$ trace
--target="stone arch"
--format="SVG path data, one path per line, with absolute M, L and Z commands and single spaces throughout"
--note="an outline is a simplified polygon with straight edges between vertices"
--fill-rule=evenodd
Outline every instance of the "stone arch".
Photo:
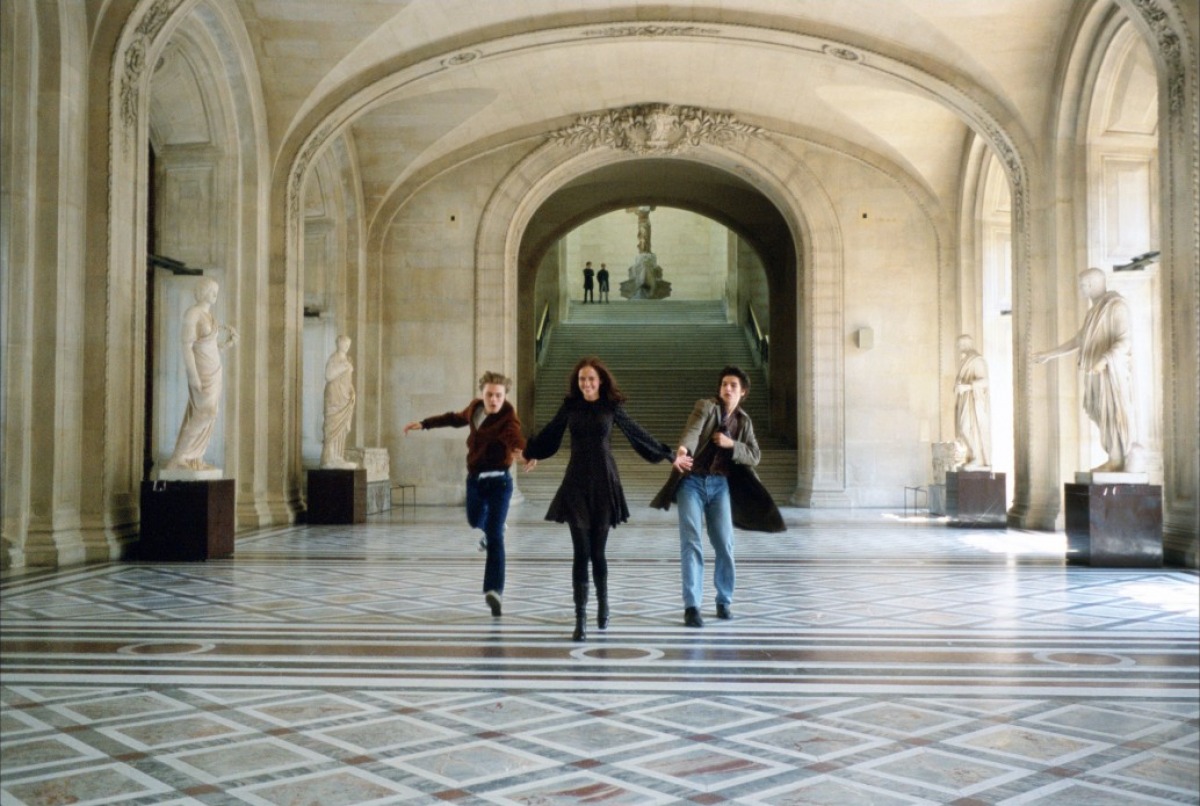
M 787 301 L 798 313 L 806 351 L 803 356 L 795 357 L 795 339 L 789 339 L 800 387 L 809 397 L 801 410 L 800 473 L 796 500 L 804 505 L 845 505 L 845 427 L 843 422 L 841 267 L 842 251 L 841 232 L 832 204 L 823 188 L 799 161 L 774 144 L 762 138 L 748 138 L 736 152 L 719 146 L 700 146 L 686 156 L 727 171 L 749 171 L 756 185 L 782 214 L 791 231 L 797 261 L 790 284 L 792 298 Z M 500 183 L 483 211 L 476 241 L 475 260 L 476 269 L 475 362 L 477 375 L 485 367 L 503 367 L 506 373 L 518 375 L 517 302 L 520 268 L 518 257 L 522 233 L 543 202 L 570 179 L 630 156 L 610 149 L 585 150 L 546 143 L 517 165 Z
M 137 493 L 142 477 L 140 446 L 145 356 L 140 346 L 146 327 L 146 222 L 150 88 L 155 64 L 173 37 L 182 30 L 205 45 L 192 53 L 209 63 L 212 74 L 227 79 L 212 85 L 226 114 L 222 134 L 227 140 L 229 188 L 236 194 L 220 259 L 227 262 L 228 319 L 242 334 L 237 357 L 226 370 L 226 436 L 235 453 L 227 459 L 227 472 L 238 477 L 238 519 L 249 526 L 262 521 L 256 476 L 267 460 L 254 418 L 266 417 L 254 397 L 264 381 L 256 363 L 264 359 L 258 301 L 267 288 L 260 271 L 266 257 L 257 213 L 265 204 L 268 171 L 264 112 L 252 47 L 235 5 L 229 0 L 145 0 L 126 18 L 116 37 L 104 124 L 110 169 L 105 221 L 106 261 L 91 267 L 96 287 L 103 288 L 106 305 L 101 321 L 94 321 L 95 336 L 104 344 L 100 364 L 105 379 L 92 387 L 105 389 L 104 407 L 96 410 L 104 423 L 95 425 L 105 458 L 102 508 L 107 514 L 108 528 L 124 531 L 137 520 Z
M 298 205 L 304 179 L 318 155 L 359 115 L 387 101 L 389 94 L 412 87 L 427 76 L 452 69 L 476 69 L 488 57 L 469 42 L 458 42 L 454 54 L 442 53 L 419 62 L 376 66 L 369 76 L 356 77 L 308 107 L 286 134 L 276 163 L 285 167 L 272 186 L 272 247 L 282 258 L 271 265 L 272 283 L 283 291 L 272 302 L 272 318 L 282 360 L 276 364 L 272 409 L 282 415 L 271 426 L 274 445 L 282 445 L 292 458 L 274 464 L 284 476 L 273 479 L 294 498 L 299 471 L 293 409 L 298 321 Z M 820 57 L 838 59 L 877 74 L 884 74 L 937 100 L 983 138 L 996 153 L 1012 187 L 1014 203 L 1014 276 L 1018 289 L 1014 315 L 1017 342 L 1023 351 L 1054 324 L 1048 311 L 1037 308 L 1033 267 L 1035 254 L 1049 240 L 1043 223 L 1031 211 L 1034 200 L 1045 203 L 1044 182 L 1030 166 L 1036 164 L 1036 148 L 1017 115 L 1004 101 L 949 64 L 914 63 L 904 54 L 861 43 L 836 42 L 803 32 L 770 30 L 753 26 L 724 24 L 706 37 L 728 38 L 731 42 L 785 39 L 780 45 Z M 490 247 L 478 250 L 476 299 L 502 303 L 488 312 L 477 312 L 477 356 L 488 356 L 491 366 L 515 367 L 515 326 L 502 314 L 518 303 L 515 279 L 483 270 L 501 268 L 509 256 Z M 1030 455 L 1028 445 L 1044 442 L 1038 429 L 1028 430 L 1033 406 L 1045 396 L 1029 385 L 1025 362 L 1017 366 L 1019 399 L 1017 476 L 1026 480 L 1025 490 L 1049 488 L 1045 463 Z M 558 45 L 588 36 L 589 24 L 519 33 L 504 40 L 504 48 L 489 40 L 488 52 Z M 830 504 L 845 500 L 845 454 L 841 451 L 821 454 L 816 476 L 837 481 L 813 481 L 813 490 L 825 486 L 838 490 Z M 380 243 L 389 222 L 409 197 L 396 192 L 383 203 L 367 230 L 369 252 Z M 464 154 L 448 154 L 392 187 L 411 193 L 453 165 Z M 844 431 L 840 398 L 818 401 L 822 415 L 837 421 L 824 424 Z M 495 241 L 490 222 L 479 231 L 489 244 Z M 938 282 L 952 282 L 952 274 L 942 265 Z M 533 132 L 510 133 L 509 142 L 527 139 Z M 1044 523 L 1044 517 L 1020 519 L 1021 524 Z M 939 324 L 944 328 L 952 313 L 943 309 Z M 487 145 L 499 146 L 504 138 L 498 133 Z M 952 345 L 938 354 L 942 367 Z
M 992 433 L 992 464 L 998 471 L 1013 466 L 1014 347 L 1012 269 L 1012 205 L 1010 187 L 995 154 L 980 137 L 972 135 L 964 165 L 961 196 L 963 203 L 959 216 L 960 260 L 959 332 L 974 336 L 988 366 Z M 1006 478 L 1009 500 L 1013 492 L 1015 479 Z M 953 407 L 944 407 L 948 417 Z M 955 433 L 952 427 L 944 433 Z
M 1162 410 L 1164 553 L 1177 561 L 1194 566 L 1200 553 L 1200 440 L 1195 425 L 1200 418 L 1200 393 L 1195 374 L 1200 360 L 1200 268 L 1195 260 L 1200 251 L 1200 74 L 1195 36 L 1196 13 L 1168 0 L 1117 0 L 1115 7 L 1098 1 L 1081 10 L 1069 35 L 1069 51 L 1064 66 L 1056 127 L 1056 197 L 1086 199 L 1089 188 L 1085 148 L 1091 105 L 1106 56 L 1115 43 L 1120 46 L 1130 24 L 1145 43 L 1156 66 L 1158 89 L 1158 158 L 1157 183 L 1161 256 L 1159 265 L 1162 320 Z M 1061 205 L 1055 218 L 1059 233 L 1057 259 L 1060 265 L 1083 267 L 1088 257 L 1085 211 Z M 1060 409 L 1080 406 L 1073 379 L 1060 379 L 1056 392 L 1062 402 Z M 1074 443 L 1067 437 L 1057 463 L 1063 476 L 1073 470 Z M 1060 290 L 1059 295 L 1075 294 L 1073 288 Z M 1074 276 L 1061 280 L 1061 284 L 1074 283 Z
M 304 461 L 311 466 L 319 462 L 322 443 L 324 365 L 342 334 L 352 339 L 352 357 L 361 352 L 360 333 L 363 316 L 360 309 L 362 263 L 359 252 L 362 207 L 355 163 L 348 138 L 340 137 L 317 160 L 306 184 L 302 240 L 304 331 L 302 337 L 302 432 Z M 361 444 L 362 416 L 355 416 L 347 448 Z M 361 372 L 356 377 L 360 400 L 363 396 Z

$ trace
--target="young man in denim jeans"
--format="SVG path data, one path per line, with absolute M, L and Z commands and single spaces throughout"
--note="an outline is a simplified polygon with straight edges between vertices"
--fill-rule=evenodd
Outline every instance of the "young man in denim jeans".
M 716 617 L 730 620 L 735 586 L 734 525 L 750 530 L 776 532 L 785 530 L 781 515 L 753 470 L 762 458 L 750 417 L 740 407 L 751 386 L 747 374 L 735 365 L 723 368 L 716 397 L 697 400 L 680 439 L 670 479 L 650 505 L 667 510 L 673 501 L 678 505 L 682 588 L 685 625 L 698 628 L 704 626 L 700 608 L 703 596 L 704 566 L 701 527 L 705 522 L 715 557 Z
M 479 547 L 487 552 L 484 575 L 483 592 L 494 617 L 502 615 L 502 601 L 505 579 L 504 529 L 513 489 L 509 468 L 515 458 L 523 463 L 527 472 L 536 467 L 536 460 L 525 461 L 523 453 L 526 444 L 514 407 L 505 400 L 512 381 L 500 373 L 485 372 L 479 381 L 481 397 L 473 400 L 462 412 L 450 412 L 410 423 L 404 427 L 405 436 L 409 431 L 445 427 L 469 427 L 467 463 L 468 473 L 466 489 L 468 523 L 485 531 Z

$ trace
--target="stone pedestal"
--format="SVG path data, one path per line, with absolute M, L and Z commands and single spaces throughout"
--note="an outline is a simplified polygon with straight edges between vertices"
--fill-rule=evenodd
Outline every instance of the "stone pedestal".
M 1103 567 L 1160 567 L 1162 563 L 1162 514 L 1161 485 L 1122 483 L 1064 483 L 1065 522 L 1069 548 L 1068 563 Z
M 929 514 L 936 516 L 943 516 L 947 514 L 946 509 L 946 484 L 931 484 L 928 488 L 928 492 L 927 501 Z
M 945 510 L 952 525 L 976 527 L 1004 528 L 1007 524 L 1006 487 L 1005 474 L 985 471 L 951 471 L 946 473 L 946 487 Z
M 370 515 L 387 511 L 392 508 L 392 486 L 390 481 L 367 482 L 366 507 L 366 514 Z
M 201 561 L 232 556 L 234 549 L 235 513 L 235 483 L 232 478 L 209 481 L 142 481 L 140 497 L 140 538 L 136 551 L 136 559 L 158 561 Z
M 369 447 L 367 448 L 352 448 L 344 451 L 344 457 L 365 469 L 367 473 L 367 494 L 366 513 L 370 515 L 390 510 L 392 506 L 392 486 L 390 478 L 390 457 L 387 448 Z
M 314 469 L 307 471 L 307 522 L 311 524 L 353 524 L 365 522 L 367 511 L 367 471 L 361 467 L 354 469 Z

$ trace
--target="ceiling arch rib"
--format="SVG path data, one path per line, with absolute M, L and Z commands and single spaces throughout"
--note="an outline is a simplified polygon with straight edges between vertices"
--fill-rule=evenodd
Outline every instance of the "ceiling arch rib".
M 399 187 L 425 167 L 456 153 L 460 159 L 565 124 L 584 110 L 583 99 L 594 109 L 595 98 L 587 93 L 584 79 L 578 93 L 538 94 L 537 72 L 517 69 L 530 64 L 526 59 L 569 45 L 587 45 L 591 64 L 608 48 L 633 49 L 648 59 L 622 59 L 622 65 L 632 61 L 642 69 L 654 63 L 661 48 L 655 43 L 587 39 L 587 27 L 526 33 L 484 43 L 458 53 L 438 55 L 383 77 L 337 101 L 331 98 L 327 116 L 313 125 L 306 143 L 293 141 L 297 175 L 314 152 L 312 138 L 327 138 L 352 122 L 359 131 L 365 130 L 375 109 L 419 92 L 470 85 L 510 61 L 511 76 L 527 75 L 528 81 L 508 80 L 505 95 L 480 108 L 479 113 L 453 128 L 413 160 L 393 167 L 394 186 Z M 894 56 L 883 49 L 854 48 L 806 35 L 725 25 L 705 32 L 704 41 L 720 45 L 728 55 L 753 40 L 757 52 L 791 54 L 791 74 L 802 78 L 816 70 L 839 77 L 847 86 L 864 85 L 936 100 L 930 105 L 983 135 L 999 153 L 1009 173 L 1019 172 L 1032 150 L 1015 111 L 950 65 L 906 61 L 907 53 Z M 729 94 L 727 82 L 700 82 L 693 76 L 679 83 L 679 95 L 696 95 L 675 100 L 733 112 L 746 120 L 799 121 L 808 126 L 821 115 L 798 115 L 786 91 L 758 89 Z M 899 164 L 911 162 L 917 146 L 900 151 L 877 136 L 867 136 L 872 126 L 829 113 L 827 101 L 810 107 L 825 110 L 815 125 L 864 149 L 890 156 Z M 618 87 L 612 106 L 644 102 L 661 94 L 661 77 L 636 74 L 627 81 L 611 82 Z M 927 144 L 930 133 L 917 124 L 909 138 Z M 961 145 L 961 131 L 946 134 Z M 764 37 L 775 41 L 771 48 L 762 48 Z M 527 95 L 510 94 L 525 85 Z M 372 221 L 387 220 L 372 214 Z

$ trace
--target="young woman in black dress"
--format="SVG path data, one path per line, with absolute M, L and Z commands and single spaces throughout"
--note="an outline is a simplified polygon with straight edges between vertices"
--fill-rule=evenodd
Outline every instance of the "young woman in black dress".
M 597 627 L 605 630 L 609 624 L 608 573 L 605 549 L 610 528 L 628 520 L 629 512 L 611 449 L 610 438 L 614 424 L 622 432 L 639 455 L 651 462 L 675 459 L 674 450 L 653 437 L 630 417 L 622 405 L 625 399 L 610 372 L 600 359 L 588 356 L 578 361 L 569 378 L 567 395 L 555 416 L 541 431 L 528 439 L 524 455 L 527 460 L 548 458 L 558 451 L 565 431 L 570 433 L 570 458 L 561 484 L 544 519 L 569 525 L 573 547 L 572 579 L 576 621 L 573 640 L 586 640 L 586 609 L 589 591 L 588 569 L 589 561 L 597 596 Z

